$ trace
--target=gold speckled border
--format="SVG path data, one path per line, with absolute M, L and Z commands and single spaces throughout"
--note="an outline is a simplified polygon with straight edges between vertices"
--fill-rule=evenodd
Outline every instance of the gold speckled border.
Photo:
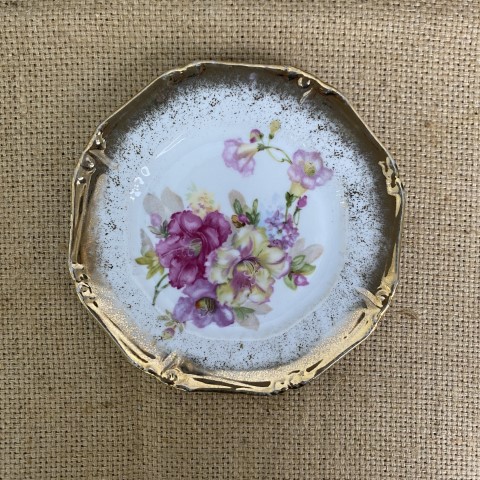
M 395 162 L 341 93 L 312 76 L 296 68 L 227 62 L 201 61 L 190 64 L 183 68 L 168 71 L 155 80 L 100 125 L 82 155 L 74 173 L 72 188 L 72 208 L 69 253 L 69 267 L 79 298 L 88 310 L 102 325 L 132 363 L 165 383 L 187 391 L 215 391 L 263 394 L 273 394 L 303 385 L 319 375 L 367 338 L 373 331 L 390 304 L 398 283 L 400 244 L 405 195 Z M 391 219 L 392 231 L 392 253 L 376 292 L 362 291 L 366 306 L 352 313 L 355 317 L 354 327 L 345 335 L 339 335 L 336 340 L 320 351 L 313 349 L 308 355 L 279 367 L 252 371 L 206 371 L 180 355 L 172 353 L 164 357 L 156 356 L 142 348 L 121 329 L 117 322 L 102 311 L 101 302 L 89 281 L 89 274 L 82 261 L 82 244 L 85 234 L 84 230 L 86 214 L 99 177 L 108 170 L 108 158 L 105 153 L 106 145 L 105 134 L 116 120 L 136 107 L 140 99 L 162 81 L 176 83 L 190 77 L 200 75 L 209 65 L 246 67 L 265 70 L 297 79 L 300 88 L 310 87 L 304 94 L 302 100 L 314 92 L 313 85 L 324 95 L 336 95 L 369 134 L 371 142 L 375 143 L 384 153 L 385 160 L 379 163 L 385 178 L 387 193 L 396 199 L 395 216 Z

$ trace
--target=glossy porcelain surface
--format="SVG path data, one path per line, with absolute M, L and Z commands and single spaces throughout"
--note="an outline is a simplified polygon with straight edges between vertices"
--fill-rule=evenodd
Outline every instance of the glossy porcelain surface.
M 397 282 L 403 191 L 392 159 L 339 93 L 304 72 L 290 68 L 201 62 L 164 74 L 102 124 L 79 161 L 74 180 L 70 266 L 81 299 L 134 363 L 164 381 L 189 390 L 205 389 L 262 393 L 274 393 L 310 380 L 370 334 L 388 305 Z

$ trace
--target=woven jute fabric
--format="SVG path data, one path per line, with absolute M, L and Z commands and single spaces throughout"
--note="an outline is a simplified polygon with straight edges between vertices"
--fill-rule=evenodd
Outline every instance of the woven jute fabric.
M 401 2 L 369 1 L 162 1 L 99 0 L 24 2 L 13 0 L 0 3 L 0 290 L 0 479 L 369 479 L 480 479 L 480 469 L 479 202 L 478 183 L 480 139 L 480 3 L 476 1 Z M 292 65 L 312 73 L 343 91 L 399 164 L 408 195 L 401 267 L 401 284 L 392 307 L 371 338 L 309 386 L 270 398 L 217 394 L 189 394 L 166 387 L 132 367 L 78 301 L 67 268 L 71 179 L 75 163 L 98 123 L 164 70 L 201 59 L 231 60 L 253 63 Z

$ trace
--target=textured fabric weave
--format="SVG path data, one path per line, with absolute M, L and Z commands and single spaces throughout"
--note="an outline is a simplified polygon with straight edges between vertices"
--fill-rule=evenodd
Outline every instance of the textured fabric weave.
M 0 3 L 0 308 L 0 479 L 289 479 L 480 479 L 479 239 L 480 235 L 478 179 L 480 140 L 480 5 L 478 1 L 398 2 L 376 1 L 300 1 L 256 2 L 99 0 L 24 2 L 12 0 Z M 164 70 L 200 59 L 210 59 L 293 65 L 314 74 L 343 91 L 398 162 L 408 193 L 402 260 L 402 282 L 393 306 L 373 337 L 309 386 L 272 398 L 211 394 L 188 394 L 170 389 L 132 367 L 78 302 L 67 269 L 71 176 L 78 157 L 98 123 Z

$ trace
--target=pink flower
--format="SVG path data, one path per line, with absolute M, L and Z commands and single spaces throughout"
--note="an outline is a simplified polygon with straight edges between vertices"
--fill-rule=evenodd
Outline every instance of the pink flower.
M 227 166 L 239 172 L 245 177 L 253 174 L 255 165 L 254 155 L 258 152 L 258 147 L 257 143 L 245 143 L 240 139 L 229 139 L 224 142 L 223 159 L 226 165 Z
M 293 280 L 295 285 L 298 286 L 305 286 L 309 284 L 309 282 L 305 275 L 301 274 L 293 274 Z
M 224 215 L 217 211 L 208 213 L 204 219 L 187 210 L 173 214 L 167 227 L 168 237 L 159 241 L 155 248 L 161 265 L 169 269 L 168 275 L 170 283 L 173 287 L 178 288 L 193 284 L 196 280 L 203 277 L 205 273 L 205 264 L 207 256 L 214 250 L 224 243 L 231 231 L 231 227 Z
M 314 189 L 315 187 L 324 185 L 327 181 L 331 179 L 333 175 L 333 171 L 325 167 L 320 153 L 316 152 L 307 152 L 299 148 L 293 155 L 291 164 L 288 170 L 288 174 L 292 182 L 300 184 L 305 189 Z
M 252 129 L 250 133 L 250 143 L 253 143 L 258 142 L 262 139 L 263 135 L 258 129 Z
M 305 195 L 301 197 L 300 197 L 297 202 L 297 207 L 301 209 L 302 208 L 306 207 L 307 203 L 307 196 Z
M 211 323 L 215 323 L 220 327 L 224 327 L 234 323 L 234 318 L 233 311 L 228 307 L 219 303 L 216 298 L 216 286 L 204 279 L 198 279 L 195 283 L 186 287 L 183 292 L 186 296 L 180 298 L 173 310 L 173 316 L 180 322 L 192 321 L 198 328 L 203 328 Z

